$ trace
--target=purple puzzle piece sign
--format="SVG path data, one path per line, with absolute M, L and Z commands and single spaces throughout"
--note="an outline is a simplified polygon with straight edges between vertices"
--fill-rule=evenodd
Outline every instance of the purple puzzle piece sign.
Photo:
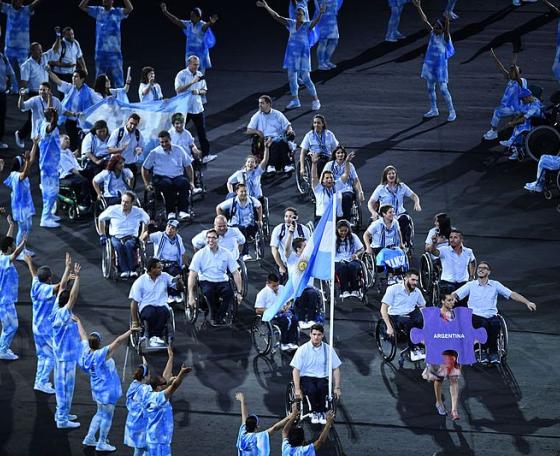
M 472 327 L 472 310 L 464 307 L 454 308 L 455 319 L 447 321 L 440 317 L 440 309 L 436 307 L 429 307 L 422 309 L 424 324 L 423 329 L 417 328 L 412 328 L 410 335 L 412 343 L 424 343 L 426 350 L 426 362 L 432 364 L 444 364 L 442 352 L 446 350 L 455 350 L 458 354 L 458 363 L 462 365 L 467 365 L 476 363 L 474 348 L 475 340 L 485 344 L 487 338 L 487 334 L 485 328 L 480 328 L 476 329 Z

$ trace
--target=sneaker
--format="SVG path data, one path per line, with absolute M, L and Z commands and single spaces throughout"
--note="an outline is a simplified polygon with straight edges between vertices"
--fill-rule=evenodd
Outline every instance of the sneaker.
M 488 354 L 486 351 L 482 351 L 481 356 L 480 363 L 483 364 L 487 364 L 489 363 L 489 359 Z
M 323 71 L 327 71 L 331 69 L 328 65 L 329 64 L 322 64 L 318 66 L 317 69 Z
M 20 148 L 24 148 L 25 146 L 24 140 L 20 138 L 19 133 L 19 131 L 15 131 L 15 133 L 14 133 L 16 145 Z
M 444 416 L 448 415 L 447 414 L 447 412 L 443 403 L 437 402 L 436 402 L 435 406 L 437 411 L 439 415 Z
M 97 444 L 97 442 L 95 438 L 86 435 L 86 436 L 82 442 L 83 445 L 86 446 L 90 446 L 95 447 Z
M 325 413 L 319 413 L 319 424 L 325 425 L 327 422 Z
M 396 42 L 399 40 L 395 37 L 386 37 L 385 40 L 385 42 Z
M 204 156 L 202 160 L 203 163 L 206 164 L 216 159 L 217 157 L 217 155 L 210 154 L 205 156 Z
M 294 343 L 290 343 L 286 345 L 288 345 L 290 351 L 294 351 L 298 349 L 300 347 L 296 344 Z
M 456 120 L 457 116 L 455 111 L 450 111 L 447 120 L 449 122 L 454 122 Z
M 19 357 L 9 349 L 8 349 L 4 351 L 0 351 L 0 360 L 9 360 L 11 361 L 19 359 Z
M 319 100 L 313 100 L 312 103 L 311 108 L 313 111 L 317 111 L 321 108 L 321 104 Z
M 154 336 L 149 339 L 149 344 L 152 346 L 161 346 L 165 345 L 165 344 L 164 340 L 159 337 L 155 336 Z
M 273 166 L 268 166 L 266 172 L 269 173 L 274 173 L 276 172 L 276 168 Z
M 288 344 L 281 344 L 280 347 L 281 351 L 290 351 L 291 349 L 290 345 Z
M 108 441 L 104 441 L 106 442 L 98 442 L 95 448 L 97 452 L 112 452 L 116 451 L 116 447 L 112 445 L 109 444 Z
M 314 424 L 319 424 L 320 422 L 320 415 L 317 413 L 313 412 L 311 415 L 311 423 Z
M 175 219 L 176 217 L 176 216 L 175 212 L 172 212 L 168 213 L 168 217 L 167 215 L 168 220 L 171 219 Z
M 284 173 L 288 173 L 293 172 L 295 168 L 294 167 L 293 165 L 288 165 L 284 166 Z
M 81 427 L 79 422 L 67 421 L 65 422 L 57 423 L 56 425 L 58 429 L 72 429 Z
M 126 272 L 121 272 L 120 274 L 120 278 L 128 278 L 130 273 L 129 271 L 124 271 Z
M 509 148 L 511 145 L 511 141 L 509 140 L 503 140 L 499 142 L 500 145 L 504 147 Z
M 356 291 L 352 291 L 351 294 L 352 297 L 361 298 L 362 295 L 360 291 L 358 290 L 354 290 Z
M 490 141 L 498 138 L 498 134 L 497 130 L 491 129 L 490 129 L 483 135 L 483 139 Z
M 301 330 L 305 330 L 310 329 L 312 325 L 316 323 L 312 322 L 309 322 L 301 321 L 298 323 L 300 331 Z
M 195 187 L 192 191 L 193 195 L 199 194 L 203 192 L 203 189 L 200 187 Z
M 433 118 L 439 116 L 439 112 L 437 108 L 433 108 L 431 109 L 422 116 L 425 118 Z
M 167 299 L 167 304 L 171 304 L 175 302 L 175 297 L 169 295 Z
M 242 258 L 244 262 L 251 261 L 252 259 L 251 255 L 247 254 L 244 254 Z
M 496 353 L 491 353 L 489 357 L 490 361 L 490 363 L 494 365 L 498 365 L 500 364 L 500 360 L 498 354 Z
M 293 99 L 286 107 L 286 109 L 293 109 L 300 108 L 301 106 L 299 99 Z
M 46 228 L 56 228 L 60 227 L 60 225 L 59 223 L 54 221 L 55 220 L 47 219 L 49 220 L 41 221 L 40 226 Z
M 73 421 L 77 419 L 78 418 L 77 415 L 71 414 L 70 413 L 67 417 L 67 418 L 69 421 Z
M 52 387 L 50 383 L 46 383 L 48 384 L 35 384 L 34 389 L 38 391 L 42 392 L 46 394 L 55 394 L 55 390 Z
M 132 278 L 134 278 L 138 277 L 138 273 L 135 271 L 129 271 L 129 275 L 128 276 Z
M 411 361 L 415 362 L 418 361 L 425 359 L 425 355 L 421 349 L 417 348 L 416 349 L 410 351 L 410 357 Z
M 513 0 L 512 5 L 515 6 L 521 6 L 521 4 L 520 0 Z
M 179 219 L 182 220 L 188 219 L 190 218 L 190 214 L 186 212 L 182 211 L 180 211 L 179 214 Z
M 337 65 L 331 62 L 327 62 L 326 66 L 327 65 L 330 69 L 333 69 L 337 67 Z
M 518 149 L 514 149 L 512 153 L 508 156 L 508 160 L 517 161 L 519 158 L 519 154 L 517 150 Z
M 51 216 L 51 220 L 53 220 L 57 222 L 59 222 L 61 219 L 61 217 L 57 215 L 53 214 Z
M 340 298 L 343 299 L 348 298 L 350 296 L 350 292 L 346 291 L 345 291 L 340 294 Z
M 0 149 L 8 149 L 9 146 L 6 143 L 0 142 Z
M 536 192 L 543 192 L 543 186 L 537 181 L 533 182 L 524 184 L 524 189 L 529 191 Z
M 397 277 L 396 276 L 392 276 L 388 278 L 387 283 L 389 285 L 393 285 L 397 283 L 398 281 Z

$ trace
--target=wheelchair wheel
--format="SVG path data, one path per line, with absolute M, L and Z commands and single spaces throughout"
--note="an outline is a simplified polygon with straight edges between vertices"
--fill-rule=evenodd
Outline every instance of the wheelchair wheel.
M 144 197 L 144 202 L 143 206 L 150 216 L 150 219 L 154 221 L 156 226 L 159 231 L 164 231 L 167 223 L 167 216 L 165 200 L 164 196 L 161 192 L 157 191 L 149 192 L 145 190 Z
M 268 241 L 270 240 L 270 226 L 269 211 L 268 198 L 264 197 L 263 198 L 264 203 L 262 208 L 263 218 L 263 224 L 262 228 L 264 239 Z
M 195 300 L 194 306 L 188 306 L 188 298 L 185 299 L 184 306 L 184 311 L 186 320 L 188 324 L 193 325 L 196 323 L 198 316 L 200 305 L 200 300 L 204 298 L 199 289 L 197 292 L 197 297 Z
M 290 415 L 292 410 L 292 405 L 297 402 L 298 402 L 295 395 L 295 387 L 293 382 L 289 382 L 286 388 L 285 399 L 285 404 L 286 416 Z
M 368 288 L 372 288 L 375 283 L 375 264 L 373 256 L 365 252 L 361 255 L 361 260 L 364 265 L 367 274 L 367 278 Z
M 396 338 L 396 331 L 392 337 L 387 335 L 387 326 L 384 320 L 381 317 L 376 324 L 375 335 L 377 346 L 380 353 L 384 360 L 384 361 L 389 362 L 393 360 L 396 354 L 397 349 Z
M 113 262 L 113 248 L 110 239 L 107 240 L 102 250 L 102 258 L 101 262 L 102 270 L 102 274 L 105 279 L 110 279 L 116 277 L 116 273 L 115 268 Z
M 172 308 L 168 306 L 169 312 L 169 316 L 165 331 L 166 341 L 168 345 L 172 345 L 173 341 L 175 337 L 175 329 L 176 331 L 175 323 L 174 312 Z
M 500 321 L 500 331 L 497 342 L 497 347 L 498 355 L 501 361 L 505 361 L 507 357 L 507 349 L 508 345 L 509 337 L 507 326 L 505 320 L 502 316 L 498 314 L 498 317 Z
M 541 156 L 546 154 L 549 155 L 557 155 L 560 151 L 560 134 L 556 128 L 548 125 L 541 125 L 530 131 L 525 137 L 525 142 L 524 147 L 529 156 L 534 160 L 538 162 Z
M 295 160 L 295 172 L 296 186 L 299 193 L 303 196 L 307 196 L 311 191 L 310 179 L 311 173 L 310 165 L 308 160 L 304 161 L 305 176 L 301 176 L 301 167 L 300 160 Z
M 430 295 L 434 284 L 433 283 L 434 267 L 432 258 L 430 253 L 426 252 L 420 257 L 420 275 L 419 279 L 420 283 L 420 287 L 425 294 Z
M 353 232 L 357 232 L 361 231 L 363 218 L 362 213 L 362 209 L 360 203 L 355 199 L 352 206 L 351 211 L 350 223 L 353 224 Z
M 259 355 L 265 355 L 269 354 L 272 348 L 273 342 L 273 328 L 271 323 L 263 321 L 261 316 L 259 314 L 255 319 L 252 326 L 251 332 L 253 344 L 256 350 Z
M 265 239 L 263 233 L 263 231 L 260 227 L 255 234 L 254 243 L 255 241 L 255 249 L 257 260 L 264 258 L 265 252 Z
M 237 261 L 238 264 L 241 277 L 242 287 L 242 296 L 244 299 L 247 297 L 249 281 L 248 282 L 248 277 L 247 268 L 244 262 L 240 257 Z
M 97 232 L 100 237 L 103 233 L 101 231 L 99 223 L 99 217 L 102 212 L 107 208 L 107 204 L 105 199 L 102 197 L 93 202 L 94 224 L 95 227 Z
M 130 346 L 134 349 L 140 354 L 140 340 L 142 336 L 143 332 L 143 330 L 141 331 L 132 331 L 130 334 L 129 338 Z M 130 322 L 129 327 L 131 327 L 132 323 L 132 319 L 130 319 Z

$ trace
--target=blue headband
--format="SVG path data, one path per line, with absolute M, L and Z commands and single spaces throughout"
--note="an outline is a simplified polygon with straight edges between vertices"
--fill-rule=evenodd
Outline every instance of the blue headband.
M 104 339 L 103 338 L 101 334 L 99 332 L 95 331 L 91 333 L 90 332 L 90 336 L 93 336 L 98 338 L 100 342 Z
M 257 415 L 253 414 L 249 415 L 248 418 L 249 418 L 253 417 L 256 421 L 257 426 L 259 422 L 259 419 Z

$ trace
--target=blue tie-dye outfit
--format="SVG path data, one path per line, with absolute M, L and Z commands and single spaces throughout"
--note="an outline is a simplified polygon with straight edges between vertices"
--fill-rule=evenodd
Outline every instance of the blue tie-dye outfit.
M 7 15 L 6 25 L 5 54 L 13 66 L 19 68 L 24 61 L 28 58 L 29 54 L 30 40 L 29 36 L 30 24 L 30 18 L 33 13 L 29 6 L 23 6 L 17 10 L 10 4 L 2 2 L 0 6 L 0 11 Z
M 57 424 L 65 424 L 68 420 L 68 416 L 70 412 L 75 385 L 76 365 L 82 353 L 82 346 L 77 323 L 72 318 L 72 313 L 66 306 L 58 307 L 58 298 L 55 302 L 51 316 L 52 324 L 53 346 L 55 361 L 55 376 L 56 412 L 55 417 Z
M 33 333 L 35 342 L 37 358 L 37 371 L 35 381 L 35 385 L 44 385 L 49 383 L 49 376 L 54 367 L 55 360 L 54 358 L 51 315 L 56 297 L 54 293 L 54 285 L 40 282 L 36 276 L 33 279 L 30 292 L 32 304 L 33 322 Z
M 390 41 L 394 41 L 400 38 L 405 38 L 398 30 L 401 14 L 405 4 L 411 0 L 388 0 L 388 5 L 391 11 L 391 15 L 389 19 L 388 24 L 385 40 Z
M 51 124 L 45 120 L 41 128 L 41 139 L 39 145 L 39 162 L 43 208 L 41 219 L 41 223 L 52 221 L 54 205 L 56 201 L 59 189 L 60 142 L 59 131 L 57 127 L 51 132 L 47 134 L 47 128 Z
M 147 412 L 144 406 L 144 397 L 152 391 L 151 387 L 136 380 L 134 380 L 129 387 L 126 396 L 126 404 L 128 411 L 125 427 L 124 442 L 129 447 L 135 448 L 134 456 L 143 456 L 147 454 L 146 431 L 148 423 Z
M 241 424 L 239 431 L 236 446 L 238 450 L 238 456 L 269 456 L 270 450 L 269 435 L 267 431 L 257 432 L 247 432 L 245 424 Z
M 520 87 L 518 82 L 514 80 L 508 80 L 504 93 L 501 99 L 500 104 L 494 111 L 491 122 L 491 126 L 495 129 L 497 129 L 501 118 L 512 116 L 519 111 L 520 107 L 519 92 L 521 87 Z M 527 81 L 522 78 L 522 85 L 525 89 L 527 86 Z
M 556 52 L 552 68 L 552 73 L 553 71 L 554 76 L 560 84 L 560 21 L 559 19 L 557 27 L 556 48 Z
M 84 350 L 79 361 L 80 367 L 87 373 L 89 373 L 93 400 L 97 403 L 97 411 L 91 422 L 85 440 L 94 440 L 98 430 L 99 436 L 98 442 L 106 442 L 112 421 L 115 405 L 122 394 L 121 383 L 116 369 L 114 360 L 112 358 L 106 359 L 109 349 L 108 345 L 97 350 L 92 350 L 87 347 L 87 342 L 83 342 Z
M 326 9 L 316 27 L 318 38 L 317 57 L 319 66 L 323 68 L 329 68 L 334 66 L 331 61 L 332 56 L 338 44 L 339 36 L 337 18 L 338 12 L 342 4 L 342 0 L 315 0 L 315 17 L 317 16 L 321 6 L 325 5 Z
M 287 69 L 291 95 L 296 99 L 298 95 L 298 77 L 302 79 L 312 97 L 316 97 L 317 93 L 314 85 L 310 78 L 311 65 L 310 50 L 310 21 L 304 22 L 298 26 L 297 21 L 290 19 L 286 19 L 287 23 L 286 27 L 290 33 L 287 45 L 283 64 L 283 68 Z
M 173 420 L 173 412 L 172 407 L 164 392 L 157 392 L 151 391 L 144 396 L 144 407 L 146 411 L 148 420 L 146 439 L 149 456 L 166 456 L 171 455 L 171 445 L 174 425 Z
M 215 45 L 215 38 L 209 26 L 204 32 L 203 28 L 206 23 L 207 22 L 200 20 L 194 25 L 191 20 L 183 20 L 182 22 L 184 25 L 183 31 L 186 37 L 186 46 L 185 57 L 186 65 L 188 65 L 188 57 L 194 55 L 198 57 L 200 62 L 199 71 L 204 74 L 206 70 L 212 67 L 210 58 L 209 49 Z
M 10 347 L 12 341 L 18 328 L 18 319 L 15 304 L 18 300 L 18 285 L 19 283 L 17 271 L 11 260 L 11 255 L 6 255 L 0 252 L 0 320 L 2 324 L 2 332 L 0 338 L 0 353 L 6 352 Z
M 11 207 L 13 220 L 18 223 L 18 230 L 16 238 L 16 244 L 20 244 L 25 234 L 29 234 L 31 228 L 33 215 L 35 215 L 35 210 L 31 194 L 29 178 L 20 180 L 21 173 L 13 170 L 3 183 L 11 189 Z
M 123 64 L 121 46 L 121 21 L 127 18 L 128 15 L 123 8 L 112 8 L 108 10 L 100 6 L 88 6 L 87 11 L 90 16 L 96 20 L 96 42 L 95 51 L 96 77 L 102 74 L 107 74 L 115 87 L 124 87 Z
M 448 59 L 454 55 L 454 48 L 451 39 L 447 40 L 445 33 L 436 33 L 432 30 L 430 37 L 421 73 L 421 77 L 427 81 L 428 91 L 431 106 L 431 110 L 437 111 L 437 99 L 435 87 L 438 82 L 440 86 L 440 90 L 448 108 L 449 113 L 455 113 L 451 95 L 447 87 L 448 79 Z
M 523 142 L 524 138 L 521 134 L 526 131 L 529 131 L 533 128 L 531 119 L 536 118 L 542 118 L 543 114 L 542 115 L 543 106 L 540 100 L 534 98 L 534 101 L 527 103 L 521 103 L 519 109 L 519 114 L 524 116 L 524 122 L 519 124 L 515 125 L 511 136 L 509 140 L 510 144 Z

